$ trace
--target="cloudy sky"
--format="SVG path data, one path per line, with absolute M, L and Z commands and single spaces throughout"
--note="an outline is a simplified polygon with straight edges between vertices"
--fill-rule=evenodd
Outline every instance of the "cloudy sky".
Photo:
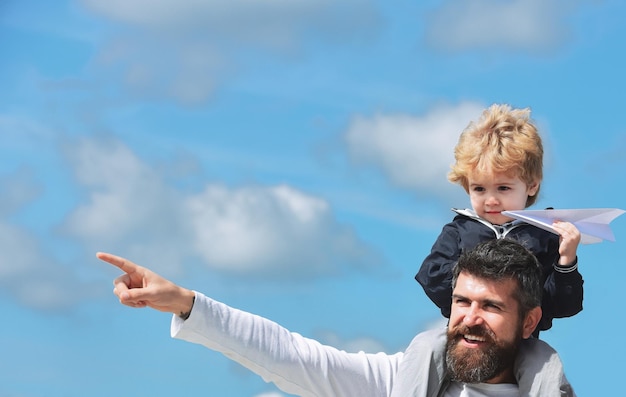
M 0 395 L 10 397 L 66 397 L 203 395 L 249 397 L 280 397 L 286 395 L 220 355 L 197 346 L 170 339 L 168 314 L 121 307 L 111 292 L 117 270 L 95 259 L 96 251 L 109 251 L 150 267 L 169 278 L 229 304 L 271 318 L 294 331 L 347 350 L 401 351 L 416 333 L 441 322 L 439 313 L 412 278 L 443 226 L 453 217 L 450 208 L 470 205 L 462 188 L 447 183 L 446 174 L 459 132 L 493 102 L 531 109 L 546 144 L 545 177 L 537 208 L 626 208 L 626 128 L 624 122 L 626 4 L 617 0 L 439 0 L 418 1 L 324 0 L 277 1 L 217 0 L 64 0 L 60 1 L 6 0 L 0 2 L 0 303 L 5 325 L 0 335 Z M 598 379 L 619 379 L 623 368 L 609 364 L 626 353 L 626 346 L 611 339 L 625 311 L 620 304 L 625 270 L 626 217 L 611 224 L 618 241 L 581 246 L 578 257 L 585 282 L 585 309 L 574 318 L 558 320 L 541 336 L 559 350 L 578 395 L 610 395 L 615 385 Z

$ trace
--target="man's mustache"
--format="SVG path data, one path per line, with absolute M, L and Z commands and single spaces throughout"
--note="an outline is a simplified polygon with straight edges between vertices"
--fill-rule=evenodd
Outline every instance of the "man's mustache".
M 457 340 L 463 338 L 467 335 L 474 336 L 482 339 L 486 342 L 495 343 L 495 334 L 487 327 L 480 325 L 472 326 L 470 327 L 464 324 L 460 324 L 452 329 L 451 336 Z

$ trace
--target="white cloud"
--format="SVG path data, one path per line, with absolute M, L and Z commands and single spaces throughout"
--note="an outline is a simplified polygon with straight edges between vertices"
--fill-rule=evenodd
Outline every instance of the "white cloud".
M 438 50 L 444 50 L 453 52 L 476 49 L 519 50 L 532 53 L 547 53 L 561 46 L 571 34 L 566 18 L 581 1 L 557 0 L 514 0 L 510 1 L 494 0 L 451 0 L 446 2 L 427 19 L 426 39 L 429 45 Z
M 141 263 L 149 264 L 159 272 L 171 274 L 181 267 L 187 259 L 200 258 L 211 268 L 235 274 L 287 278 L 325 275 L 338 273 L 346 266 L 367 267 L 376 262 L 376 256 L 350 229 L 336 221 L 327 202 L 287 186 L 248 186 L 232 188 L 217 184 L 209 184 L 199 193 L 182 193 L 167 184 L 159 174 L 135 156 L 127 147 L 116 141 L 95 141 L 84 139 L 67 151 L 75 170 L 78 182 L 88 190 L 88 201 L 69 215 L 63 227 L 67 234 L 79 239 L 94 250 L 113 250 Z
M 3 293 L 8 294 L 26 306 L 37 309 L 52 310 L 62 309 L 79 302 L 78 298 L 87 292 L 85 286 L 79 282 L 77 277 L 66 268 L 44 253 L 38 239 L 23 228 L 6 222 L 0 222 L 0 284 Z
M 12 174 L 0 176 L 0 217 L 3 217 L 16 211 L 41 194 L 43 188 L 35 182 L 33 173 L 30 168 L 21 167 Z
M 73 273 L 68 267 L 58 262 L 50 252 L 47 245 L 53 244 L 54 236 L 47 235 L 45 240 L 41 237 L 47 232 L 38 217 L 34 217 L 37 227 L 45 230 L 37 232 L 20 224 L 24 213 L 27 223 L 32 216 L 32 209 L 28 206 L 36 204 L 45 188 L 36 179 L 31 169 L 24 166 L 18 168 L 12 173 L 0 176 L 0 289 L 4 296 L 9 297 L 30 308 L 46 310 L 61 310 L 80 302 L 78 298 L 92 294 L 85 283 L 81 283 L 77 274 Z M 19 151 L 18 146 L 11 149 Z M 51 211 L 50 207 L 43 211 Z
M 302 34 L 311 30 L 321 32 L 325 30 L 335 33 L 340 31 L 344 34 L 354 35 L 351 29 L 361 30 L 374 27 L 379 21 L 371 1 L 367 0 L 300 0 L 296 1 L 282 0 L 259 1 L 251 0 L 185 0 L 181 1 L 163 0 L 138 0 L 131 2 L 120 0 L 83 0 L 82 3 L 89 9 L 96 13 L 131 26 L 146 28 L 155 32 L 168 33 L 172 36 L 203 33 L 231 43 L 244 42 L 262 43 L 273 46 L 281 46 L 291 40 L 300 40 Z
M 181 199 L 177 191 L 166 185 L 159 173 L 136 157 L 129 148 L 115 140 L 83 138 L 79 141 L 66 145 L 65 151 L 75 174 L 78 184 L 86 190 L 87 202 L 74 209 L 67 217 L 62 227 L 65 233 L 82 241 L 90 251 L 109 250 L 149 264 L 155 263 L 154 269 L 168 275 L 173 275 L 180 271 L 185 253 L 189 248 L 189 234 L 183 221 L 184 213 L 180 205 Z
M 82 0 L 86 6 L 97 13 L 132 26 L 139 26 L 162 32 L 182 33 L 187 32 L 204 32 L 225 35 L 227 39 L 254 40 L 267 40 L 279 32 L 285 33 L 292 32 L 300 24 L 308 24 L 332 4 L 328 1 L 319 0 L 279 1 L 221 0 L 190 0 L 182 1 L 160 0 L 138 0 L 131 2 L 124 1 Z
M 194 247 L 207 262 L 215 267 L 237 273 L 268 273 L 279 278 L 285 275 L 304 276 L 338 273 L 345 264 L 368 264 L 371 253 L 356 237 L 352 231 L 334 220 L 330 206 L 323 200 L 306 194 L 286 185 L 267 187 L 253 186 L 231 189 L 216 185 L 210 185 L 200 194 L 189 198 L 187 204 L 194 227 Z
M 359 38 L 372 35 L 377 29 L 380 18 L 369 0 L 303 0 L 295 1 L 277 0 L 260 2 L 248 0 L 188 0 L 184 1 L 156 0 L 119 1 L 83 0 L 83 4 L 94 13 L 125 25 L 116 32 L 118 38 L 110 41 L 99 57 L 99 64 L 112 73 L 122 72 L 128 88 L 137 95 L 164 98 L 173 98 L 185 103 L 199 103 L 209 98 L 218 83 L 223 81 L 244 64 L 238 58 L 242 50 L 248 50 L 286 54 L 300 51 L 308 35 L 313 32 L 317 38 L 336 44 L 346 38 Z
M 51 129 L 39 123 L 31 118 L 13 114 L 4 114 L 0 113 L 0 131 L 3 131 L 0 135 L 0 147 L 4 150 L 16 150 L 25 151 L 31 147 L 33 141 L 48 144 L 54 139 L 54 135 Z
M 210 43 L 196 38 L 182 40 L 165 36 L 138 34 L 129 34 L 110 41 L 102 48 L 96 60 L 96 73 L 107 80 L 107 86 L 116 81 L 122 81 L 130 97 L 157 99 L 174 99 L 183 104 L 199 104 L 210 98 L 218 82 L 227 78 L 235 66 L 220 50 Z
M 86 138 L 65 149 L 74 167 L 74 172 L 78 183 L 88 189 L 90 196 L 90 205 L 78 208 L 68 220 L 68 226 L 79 234 L 96 238 L 110 237 L 125 238 L 127 233 L 134 231 L 134 226 L 148 222 L 155 226 L 158 220 L 167 218 L 176 199 L 174 192 L 166 186 L 156 172 L 138 159 L 130 149 L 117 141 L 93 140 Z
M 453 151 L 460 134 L 470 121 L 478 119 L 484 108 L 482 105 L 467 102 L 454 106 L 439 106 L 432 109 L 427 115 L 415 116 L 405 114 L 389 115 L 378 115 L 371 117 L 359 116 L 353 119 L 345 135 L 348 151 L 351 158 L 356 163 L 379 168 L 392 184 L 426 195 L 444 197 L 458 190 L 447 181 L 447 173 L 454 159 Z
M 0 279 L 5 280 L 20 276 L 31 272 L 38 267 L 37 262 L 39 258 L 37 254 L 39 250 L 35 239 L 22 229 L 7 223 L 0 223 L 0 240 L 2 256 L 2 262 L 0 262 Z

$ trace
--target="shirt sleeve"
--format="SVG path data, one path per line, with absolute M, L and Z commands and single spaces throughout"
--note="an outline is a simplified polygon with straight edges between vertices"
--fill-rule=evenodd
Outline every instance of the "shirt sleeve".
M 550 328 L 553 318 L 562 318 L 572 316 L 580 312 L 583 308 L 583 299 L 584 291 L 583 286 L 584 282 L 582 277 L 577 268 L 569 272 L 565 272 L 553 270 L 548 276 L 544 284 L 544 292 L 542 304 L 543 315 L 539 328 L 543 330 Z
M 415 278 L 422 287 L 427 296 L 440 308 L 443 316 L 449 319 L 450 315 L 452 300 L 452 268 L 458 260 L 460 253 L 460 249 L 459 234 L 457 228 L 452 224 L 447 224 L 444 228 L 433 245 L 430 253 L 424 260 Z
M 289 331 L 276 323 L 262 317 L 230 307 L 196 292 L 196 300 L 190 316 L 186 321 L 174 314 L 171 325 L 171 337 L 199 344 L 221 353 L 259 375 L 267 382 L 272 382 L 283 391 L 307 397 L 318 396 L 372 397 L 389 396 L 402 353 L 391 355 L 384 354 L 348 353 L 320 343 Z

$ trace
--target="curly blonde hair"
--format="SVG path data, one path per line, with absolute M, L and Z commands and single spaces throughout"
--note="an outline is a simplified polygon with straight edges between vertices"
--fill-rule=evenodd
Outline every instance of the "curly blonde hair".
M 537 191 L 535 195 L 527 197 L 526 208 L 535 203 L 543 176 L 543 144 L 536 127 L 530 119 L 530 109 L 512 109 L 509 105 L 501 104 L 494 104 L 485 110 L 478 122 L 471 122 L 461 134 L 454 151 L 455 155 L 455 161 L 448 175 L 448 180 L 453 183 L 458 183 L 469 193 L 468 175 L 475 171 L 487 173 L 502 173 L 519 177 L 528 187 L 537 184 Z

